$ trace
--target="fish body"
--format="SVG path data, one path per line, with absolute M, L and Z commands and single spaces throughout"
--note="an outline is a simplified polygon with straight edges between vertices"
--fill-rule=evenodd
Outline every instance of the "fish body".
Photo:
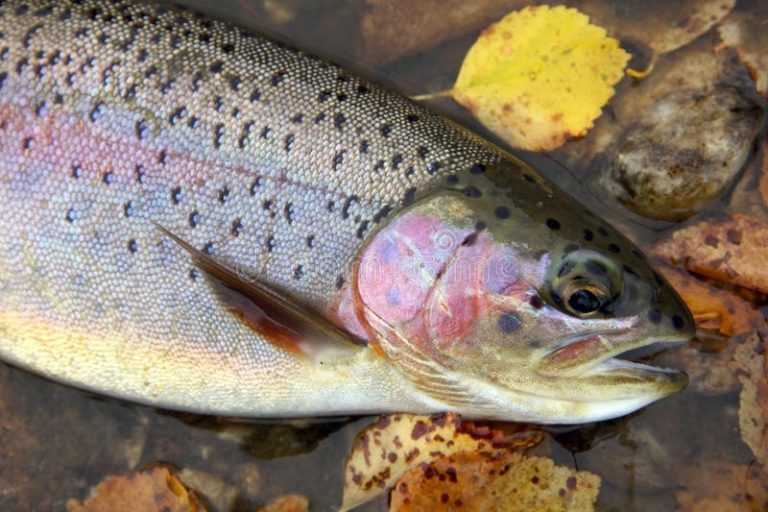
M 679 299 L 628 240 L 509 155 L 404 98 L 351 75 L 336 66 L 194 12 L 128 1 L 12 1 L 0 5 L 0 358 L 56 380 L 114 396 L 172 409 L 235 416 L 284 417 L 362 413 L 456 411 L 476 417 L 567 423 L 612 417 L 633 410 L 684 386 L 684 374 L 619 362 L 612 356 L 652 341 L 678 342 L 691 336 L 692 320 Z M 277 322 L 249 295 L 247 283 L 257 281 L 334 324 L 352 343 L 311 339 Z M 217 288 L 204 262 L 245 284 Z

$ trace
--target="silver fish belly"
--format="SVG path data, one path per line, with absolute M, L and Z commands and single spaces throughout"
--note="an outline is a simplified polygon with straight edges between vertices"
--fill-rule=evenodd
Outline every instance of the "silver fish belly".
M 181 410 L 244 416 L 297 416 L 398 411 L 425 412 L 451 409 L 477 416 L 562 421 L 591 419 L 590 414 L 538 411 L 455 404 L 409 378 L 388 349 L 376 351 L 367 346 L 332 348 L 315 358 L 297 357 L 223 306 L 201 269 L 157 225 L 249 280 L 258 278 L 323 312 L 336 308 L 362 247 L 407 205 L 461 173 L 506 166 L 510 173 L 522 172 L 521 164 L 410 101 L 357 78 L 335 66 L 196 13 L 127 1 L 13 1 L 0 5 L 0 349 L 1 359 L 55 379 L 118 397 Z M 675 298 L 659 312 L 666 321 L 676 315 L 688 322 L 680 340 L 689 335 L 690 320 Z M 534 173 L 525 171 L 539 194 L 560 204 L 568 198 L 555 194 Z M 549 216 L 539 211 L 530 215 L 546 235 Z M 614 232 L 600 244 L 629 244 Z M 456 193 L 472 196 L 475 191 L 460 183 Z M 594 231 L 600 222 L 584 217 Z M 561 211 L 582 210 L 576 204 Z M 583 225 L 572 229 L 580 238 Z

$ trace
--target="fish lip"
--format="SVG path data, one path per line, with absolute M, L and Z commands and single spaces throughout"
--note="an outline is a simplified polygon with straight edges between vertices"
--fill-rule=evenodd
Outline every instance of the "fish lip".
M 639 372 L 649 372 L 686 374 L 680 370 L 652 365 L 638 361 L 637 353 L 642 353 L 642 358 L 657 354 L 662 351 L 683 344 L 691 339 L 683 334 L 651 337 L 628 337 L 635 330 L 626 329 L 608 329 L 570 336 L 564 339 L 544 355 L 538 366 L 540 372 L 550 376 L 569 377 L 577 377 L 609 372 L 613 369 L 605 366 L 609 361 L 615 367 L 620 367 L 624 370 L 635 369 Z M 577 358 L 573 361 L 557 359 L 558 355 L 570 351 L 585 343 L 591 343 L 597 346 L 597 352 L 593 348 L 581 361 Z

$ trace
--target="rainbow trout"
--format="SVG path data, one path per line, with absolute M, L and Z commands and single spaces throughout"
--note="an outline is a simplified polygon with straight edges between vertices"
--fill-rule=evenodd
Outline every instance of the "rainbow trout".
M 184 10 L 121 0 L 9 1 L 0 4 L 0 358 L 9 363 L 88 390 L 166 408 L 230 416 L 285 417 L 363 413 L 456 411 L 470 417 L 564 423 L 586 422 L 625 414 L 684 387 L 685 374 L 616 357 L 647 345 L 677 343 L 692 337 L 693 322 L 683 303 L 630 241 L 511 156 L 406 99 L 353 76 L 338 67 L 227 24 Z

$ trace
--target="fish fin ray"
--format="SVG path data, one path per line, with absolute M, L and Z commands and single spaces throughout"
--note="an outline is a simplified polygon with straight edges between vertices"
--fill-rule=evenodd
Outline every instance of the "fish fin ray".
M 288 294 L 263 282 L 243 276 L 207 255 L 159 224 L 155 224 L 160 231 L 183 249 L 190 255 L 195 266 L 204 274 L 212 289 L 223 305 L 243 323 L 261 334 L 268 342 L 296 355 L 311 355 L 316 347 L 310 346 L 318 342 L 330 342 L 334 345 L 351 348 L 360 348 L 363 343 L 346 331 L 334 324 L 319 312 L 295 299 Z

